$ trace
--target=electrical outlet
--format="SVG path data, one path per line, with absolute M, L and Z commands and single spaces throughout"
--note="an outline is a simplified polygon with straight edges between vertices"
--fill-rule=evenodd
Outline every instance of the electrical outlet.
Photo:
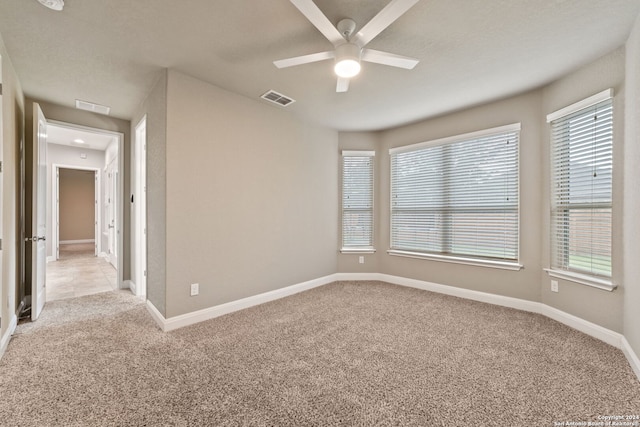
M 190 296 L 195 296 L 199 294 L 199 285 L 198 283 L 194 283 L 190 285 Z
M 556 293 L 559 292 L 559 288 L 558 281 L 554 280 L 551 280 L 551 291 Z
M 363 256 L 359 256 L 359 262 L 360 264 L 364 264 L 365 262 L 365 257 Z

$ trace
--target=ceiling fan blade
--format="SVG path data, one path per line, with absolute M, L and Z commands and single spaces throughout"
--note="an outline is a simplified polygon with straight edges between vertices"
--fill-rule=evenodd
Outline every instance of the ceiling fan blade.
M 345 42 L 345 38 L 341 34 L 322 12 L 312 0 L 290 0 L 309 21 L 335 46 L 336 46 Z
M 375 16 L 351 38 L 351 42 L 355 43 L 362 47 L 368 43 L 420 0 L 393 0 Z
M 347 92 L 349 87 L 349 82 L 350 80 L 346 78 L 338 77 L 337 81 L 336 92 L 340 93 L 345 92 Z
M 325 51 L 327 52 L 322 52 L 285 59 L 274 61 L 274 65 L 278 68 L 284 68 L 299 65 L 330 59 L 335 57 L 334 51 Z
M 413 69 L 419 62 L 419 60 L 414 58 L 403 56 L 386 52 L 370 49 L 363 49 L 361 59 L 365 61 L 375 63 L 397 67 L 407 69 Z

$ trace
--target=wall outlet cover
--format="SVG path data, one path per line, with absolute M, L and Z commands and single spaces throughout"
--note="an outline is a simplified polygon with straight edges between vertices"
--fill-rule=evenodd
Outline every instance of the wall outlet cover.
M 552 280 L 551 283 L 551 291 L 554 292 L 559 292 L 559 288 L 558 281 L 554 280 Z
M 198 283 L 194 283 L 190 285 L 190 294 L 191 296 L 195 296 L 199 294 L 199 285 Z

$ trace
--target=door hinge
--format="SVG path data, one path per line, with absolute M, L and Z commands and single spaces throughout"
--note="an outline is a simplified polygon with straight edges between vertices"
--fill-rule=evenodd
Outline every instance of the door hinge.
M 3 163 L 4 162 L 0 161 L 0 174 L 2 172 L 3 164 Z
M 2 240 L 0 237 L 0 250 L 2 250 Z

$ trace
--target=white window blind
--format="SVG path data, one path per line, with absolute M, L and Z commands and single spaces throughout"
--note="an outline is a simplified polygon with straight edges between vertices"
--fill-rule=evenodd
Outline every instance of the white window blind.
M 375 151 L 343 151 L 342 156 L 342 245 L 343 251 L 354 250 L 373 250 L 373 240 L 374 162 Z
M 518 260 L 519 198 L 518 146 L 520 124 L 450 138 L 439 142 L 418 144 L 417 148 L 405 147 L 397 151 L 391 150 L 391 250 L 474 258 L 505 260 Z
M 601 95 L 606 99 L 584 108 L 569 113 L 551 120 L 552 165 L 551 174 L 551 243 L 552 269 L 570 271 L 595 276 L 611 277 L 612 182 L 613 106 L 609 91 Z

